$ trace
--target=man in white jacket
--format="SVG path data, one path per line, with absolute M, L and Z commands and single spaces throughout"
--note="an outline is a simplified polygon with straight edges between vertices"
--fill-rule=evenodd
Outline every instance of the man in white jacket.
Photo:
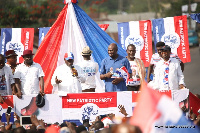
M 51 80 L 51 83 L 53 87 L 53 93 L 63 96 L 66 96 L 68 92 L 69 93 L 82 93 L 81 82 L 85 82 L 85 75 L 84 75 L 82 70 L 79 66 L 73 65 L 74 60 L 74 56 L 73 53 L 69 52 L 67 53 L 65 53 L 64 58 L 65 64 L 62 65 L 57 67 L 56 70 L 55 70 Z
M 176 59 L 174 58 L 170 58 L 171 50 L 171 48 L 167 45 L 166 45 L 161 49 L 163 50 L 161 54 L 162 54 L 162 58 L 157 64 L 155 70 L 155 82 L 153 87 L 154 89 L 165 90 L 176 90 L 185 88 L 184 77 L 180 66 L 180 62 Z

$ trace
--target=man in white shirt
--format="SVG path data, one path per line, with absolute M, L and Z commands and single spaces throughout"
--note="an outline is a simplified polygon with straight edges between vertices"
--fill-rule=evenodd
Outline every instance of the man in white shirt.
M 148 66 L 147 80 L 148 84 L 151 80 L 150 78 L 151 72 L 152 74 L 154 70 L 156 66 L 156 65 L 162 58 L 161 51 L 162 53 L 162 47 L 166 45 L 165 44 L 164 42 L 158 42 L 156 45 L 157 53 L 153 54 L 151 60 L 149 67 Z M 177 55 L 173 53 L 171 53 L 170 56 L 172 58 L 177 58 L 175 59 L 179 60 L 179 62 L 181 66 L 182 71 L 184 71 L 184 64 L 178 56 L 179 55 Z
M 10 67 L 5 65 L 5 58 L 1 53 L 0 55 L 0 96 L 5 95 L 12 95 L 12 90 L 14 86 L 14 83 L 12 71 Z M 2 101 L 2 97 L 0 97 L 0 102 Z
M 53 87 L 53 91 L 52 92 L 59 95 L 64 96 L 68 95 L 66 94 L 69 93 L 78 93 L 82 92 L 81 83 L 81 82 L 85 82 L 85 77 L 84 77 L 82 69 L 78 66 L 77 65 L 73 65 L 74 60 L 74 56 L 73 53 L 69 52 L 67 53 L 65 53 L 64 58 L 65 64 L 62 65 L 57 67 L 56 70 L 55 70 L 51 80 L 51 83 Z
M 139 91 L 140 86 L 142 82 L 145 78 L 145 69 L 144 64 L 142 60 L 138 58 L 135 58 L 136 49 L 135 45 L 131 44 L 129 44 L 126 51 L 128 56 L 127 57 L 127 58 L 129 61 L 131 67 L 132 73 L 132 78 L 131 76 L 129 80 L 128 78 L 127 85 L 127 90 L 130 91 Z
M 16 88 L 17 88 L 19 94 L 17 95 L 24 95 L 37 94 L 40 92 L 43 96 L 44 94 L 44 73 L 40 65 L 40 64 L 33 62 L 33 55 L 32 50 L 24 50 L 22 57 L 23 57 L 24 61 L 24 63 L 19 64 L 16 69 L 15 72 L 14 76 Z
M 96 85 L 95 76 L 98 71 L 99 67 L 97 63 L 92 61 L 91 61 L 90 57 L 92 53 L 92 52 L 88 46 L 84 47 L 81 54 L 82 54 L 84 61 L 82 61 L 82 62 L 78 64 L 81 68 L 85 74 L 86 76 L 86 81 L 83 83 L 81 83 L 82 88 L 82 92 L 95 92 Z
M 183 89 L 185 87 L 184 84 L 184 76 L 181 69 L 180 62 L 175 58 L 171 58 L 170 56 L 171 52 L 171 48 L 167 45 L 165 45 L 162 49 L 163 51 L 161 52 L 162 56 L 162 58 L 157 64 L 154 72 L 155 74 L 155 81 L 153 87 L 154 89 L 165 90 L 174 90 Z
M 12 72 L 13 76 L 15 71 L 15 70 L 18 64 L 19 66 L 19 63 L 17 63 L 17 56 L 18 56 L 15 52 L 14 50 L 10 50 L 6 51 L 5 55 L 6 61 L 7 61 L 5 65 L 11 68 Z M 13 91 L 12 89 L 12 94 L 15 95 L 16 94 L 17 96 L 17 89 L 14 85 Z

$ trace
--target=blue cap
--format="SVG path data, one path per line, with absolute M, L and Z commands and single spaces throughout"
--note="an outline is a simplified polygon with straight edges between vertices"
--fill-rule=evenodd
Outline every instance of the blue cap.
M 74 56 L 72 52 L 69 52 L 65 53 L 64 58 L 67 59 L 65 60 L 74 59 Z

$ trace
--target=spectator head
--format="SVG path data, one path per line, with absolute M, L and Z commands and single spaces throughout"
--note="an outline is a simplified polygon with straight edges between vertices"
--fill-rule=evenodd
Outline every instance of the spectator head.
M 76 133 L 80 133 L 87 132 L 87 130 L 84 125 L 81 125 L 76 128 Z
M 53 124 L 59 126 L 59 124 L 60 123 L 56 122 Z
M 141 129 L 139 127 L 127 124 L 123 123 L 124 124 L 115 125 L 111 127 L 111 132 L 116 133 L 142 133 Z
M 31 50 L 27 49 L 29 50 L 24 50 L 23 53 L 22 57 L 23 57 L 25 64 L 30 65 L 32 65 L 33 61 L 33 57 L 34 53 L 33 55 L 32 50 Z
M 111 43 L 108 47 L 108 53 L 111 58 L 116 59 L 117 58 L 117 54 L 118 48 L 116 44 L 115 43 Z
M 162 47 L 166 45 L 165 44 L 164 42 L 159 42 L 156 44 L 156 48 L 159 55 L 161 58 Z
M 135 57 L 136 49 L 135 45 L 131 44 L 130 43 L 127 47 L 127 50 L 126 50 L 128 57 L 128 59 L 134 60 Z
M 85 119 L 84 121 L 83 119 L 83 124 L 88 130 L 90 126 L 89 122 L 89 119 Z
M 162 56 L 161 57 L 166 61 L 170 58 L 171 50 L 170 46 L 166 45 L 161 48 L 162 50 L 161 54 Z
M 58 133 L 60 128 L 56 125 L 52 125 L 50 126 L 46 129 L 45 133 Z
M 101 121 L 96 121 L 94 125 L 95 130 L 100 130 L 98 129 L 104 128 L 104 123 Z
M 84 58 L 90 58 L 90 57 L 92 53 L 92 52 L 88 46 L 87 46 L 85 47 L 84 47 L 81 53 Z
M 59 131 L 59 133 L 71 133 L 70 129 L 67 127 L 62 127 Z
M 64 122 L 61 124 L 60 125 L 61 129 L 63 127 L 68 127 L 66 123 Z
M 74 56 L 72 52 L 66 52 L 64 56 L 64 60 L 67 66 L 72 66 L 74 61 Z
M 15 129 L 14 132 L 15 133 L 26 133 L 26 131 L 23 127 L 19 127 Z
M 14 121 L 14 123 L 15 124 L 16 128 L 21 127 L 20 122 L 21 121 L 18 120 Z
M 30 129 L 26 130 L 26 133 L 36 133 L 37 131 L 36 127 L 35 129 Z
M 2 69 L 5 65 L 5 58 L 1 53 L 0 55 L 0 69 Z
M 5 56 L 6 54 L 5 58 L 7 59 L 8 64 L 12 65 L 16 65 L 17 61 L 17 56 L 18 56 L 15 52 L 14 50 L 8 50 L 7 52 L 6 50 Z

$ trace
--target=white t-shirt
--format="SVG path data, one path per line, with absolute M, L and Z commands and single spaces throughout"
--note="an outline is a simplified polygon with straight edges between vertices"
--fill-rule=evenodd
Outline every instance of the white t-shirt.
M 132 73 L 132 79 L 129 79 L 127 85 L 132 86 L 140 85 L 140 79 L 138 71 L 138 67 L 135 61 L 129 61 L 131 67 Z
M 40 64 L 33 62 L 34 63 L 30 66 L 29 67 L 27 66 L 23 63 L 18 65 L 15 71 L 14 78 L 19 78 L 21 82 L 21 90 L 24 95 L 37 94 L 38 94 L 40 89 L 39 84 L 39 77 L 45 76 L 44 75 L 44 73 L 40 65 Z
M 83 90 L 92 88 L 96 88 L 96 85 L 95 76 L 98 71 L 99 67 L 97 63 L 90 60 L 83 60 L 81 63 L 77 64 L 77 65 L 81 67 L 86 76 L 86 79 L 84 83 L 81 83 L 82 89 Z
M 12 95 L 11 84 L 15 84 L 14 83 L 12 71 L 10 67 L 5 65 L 1 70 L 0 68 L 0 94 L 3 95 Z M 3 81 L 2 82 L 2 78 L 3 76 L 5 80 Z

